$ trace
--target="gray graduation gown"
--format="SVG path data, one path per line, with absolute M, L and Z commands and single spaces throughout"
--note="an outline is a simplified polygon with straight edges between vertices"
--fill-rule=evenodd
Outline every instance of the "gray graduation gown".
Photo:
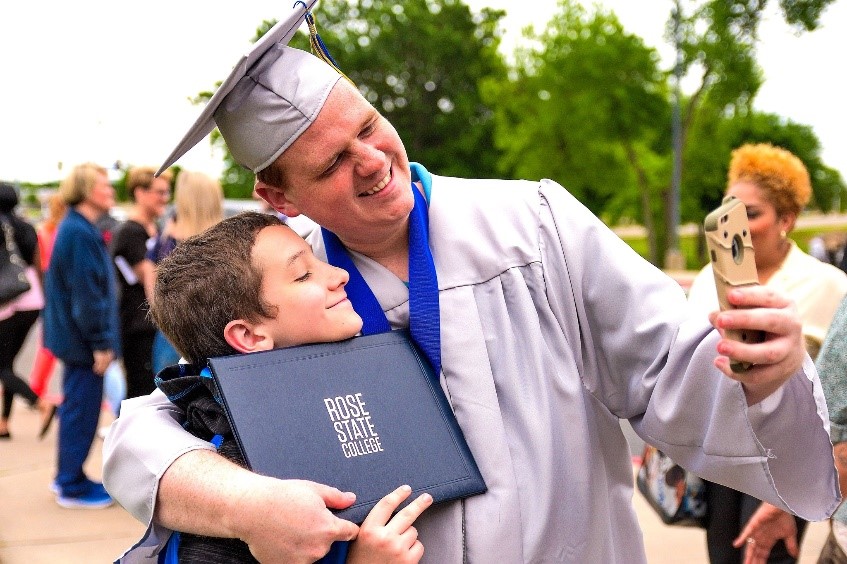
M 741 386 L 712 367 L 718 335 L 703 316 L 689 316 L 685 295 L 674 281 L 642 259 L 557 183 L 551 182 L 472 180 L 431 177 L 430 242 L 439 278 L 443 372 L 441 381 L 488 487 L 487 494 L 430 508 L 415 524 L 425 547 L 424 562 L 643 562 L 643 540 L 632 505 L 632 465 L 618 419 L 628 419 L 638 434 L 702 477 L 749 493 L 812 521 L 829 517 L 840 500 L 829 439 L 827 412 L 813 363 L 807 358 L 802 370 L 772 397 L 748 409 Z M 191 449 L 210 447 L 180 430 L 174 408 L 160 393 L 126 402 L 105 447 L 108 490 L 141 521 L 150 522 L 158 479 L 174 458 Z M 403 283 L 379 265 L 363 256 L 353 257 L 395 327 L 408 326 L 408 291 Z M 309 237 L 319 256 L 325 255 L 318 233 Z M 155 545 L 162 531 L 147 540 Z

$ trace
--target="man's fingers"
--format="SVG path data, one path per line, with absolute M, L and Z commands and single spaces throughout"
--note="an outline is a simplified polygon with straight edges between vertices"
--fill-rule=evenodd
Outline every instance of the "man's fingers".
M 333 487 L 313 482 L 303 482 L 310 486 L 323 500 L 327 507 L 333 509 L 344 509 L 352 505 L 355 501 L 356 497 L 353 492 L 343 492 Z
M 353 523 L 349 521 L 335 517 L 338 525 L 338 529 L 334 537 L 334 540 L 339 541 L 349 541 L 354 540 L 357 536 L 359 531 L 359 527 Z
M 730 329 L 762 331 L 767 335 L 779 335 L 792 334 L 800 329 L 799 319 L 795 317 L 786 309 L 773 309 L 757 308 L 755 309 L 736 309 L 720 312 L 714 317 L 713 324 L 719 329 L 726 330 Z
M 760 285 L 754 285 L 737 288 L 732 288 L 727 293 L 727 298 L 731 305 L 740 308 L 748 308 L 752 307 L 763 308 L 774 308 L 779 309 L 787 307 L 791 302 L 784 294 L 774 291 L 771 287 Z

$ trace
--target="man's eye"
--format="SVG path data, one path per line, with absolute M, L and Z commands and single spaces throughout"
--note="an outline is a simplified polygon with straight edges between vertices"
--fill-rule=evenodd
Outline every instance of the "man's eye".
M 359 137 L 366 137 L 370 135 L 375 129 L 375 123 L 371 123 L 361 130 Z
M 342 160 L 344 153 L 340 153 L 336 158 L 324 171 L 322 174 L 325 176 L 329 174 L 335 170 L 340 164 Z
M 303 282 L 307 280 L 311 277 L 312 273 L 307 271 L 306 273 L 299 277 L 294 280 L 297 282 Z

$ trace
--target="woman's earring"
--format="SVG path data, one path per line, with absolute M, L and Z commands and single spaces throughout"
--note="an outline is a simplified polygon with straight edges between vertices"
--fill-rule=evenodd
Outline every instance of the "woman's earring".
M 785 239 L 787 236 L 787 232 L 784 230 L 783 229 L 780 233 L 780 237 L 783 239 Z

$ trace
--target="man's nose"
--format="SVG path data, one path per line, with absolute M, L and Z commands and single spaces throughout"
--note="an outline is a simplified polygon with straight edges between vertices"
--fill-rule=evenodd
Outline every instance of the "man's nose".
M 365 142 L 358 142 L 355 149 L 356 172 L 363 177 L 370 176 L 381 171 L 384 167 L 386 158 L 384 153 L 380 150 Z

